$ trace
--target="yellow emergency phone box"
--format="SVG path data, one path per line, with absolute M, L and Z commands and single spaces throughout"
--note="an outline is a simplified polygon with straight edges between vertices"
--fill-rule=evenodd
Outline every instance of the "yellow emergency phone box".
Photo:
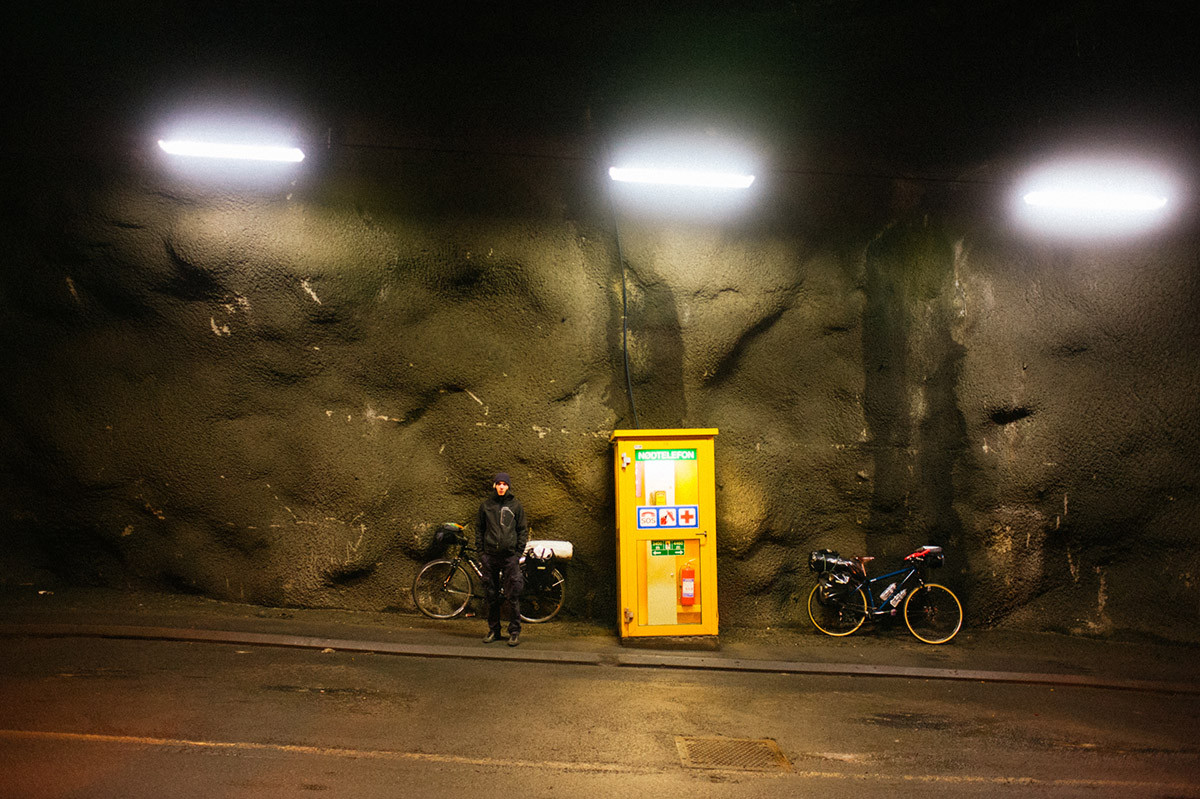
M 619 628 L 622 637 L 668 636 L 714 636 L 718 633 L 714 441 L 718 429 L 660 429 L 656 430 L 616 430 L 611 435 L 615 455 Z

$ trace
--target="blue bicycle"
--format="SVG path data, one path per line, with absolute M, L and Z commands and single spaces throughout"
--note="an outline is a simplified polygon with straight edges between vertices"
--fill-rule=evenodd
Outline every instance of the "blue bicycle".
M 828 549 L 811 552 L 808 567 L 818 575 L 818 582 L 808 597 L 808 610 L 810 618 L 818 630 L 830 636 L 840 637 L 852 634 L 869 618 L 878 619 L 902 614 L 909 631 L 918 639 L 931 645 L 949 642 L 961 629 L 963 618 L 962 606 L 955 594 L 943 585 L 926 582 L 927 569 L 943 566 L 944 558 L 942 547 L 926 545 L 905 557 L 906 567 L 874 578 L 867 578 L 866 565 L 874 557 L 863 556 L 843 558 L 835 551 Z

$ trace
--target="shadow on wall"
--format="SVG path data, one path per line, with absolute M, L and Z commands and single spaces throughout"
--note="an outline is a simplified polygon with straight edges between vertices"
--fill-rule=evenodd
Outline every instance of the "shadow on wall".
M 931 228 L 928 222 L 895 222 L 866 247 L 866 303 L 863 316 L 864 417 L 867 421 L 874 464 L 868 535 L 869 551 L 890 561 L 901 557 L 923 542 L 946 547 L 952 569 L 963 557 L 963 526 L 955 507 L 956 467 L 967 446 L 965 422 L 956 397 L 965 349 L 955 335 L 961 312 L 955 289 L 955 249 L 940 226 Z
M 688 417 L 683 371 L 684 357 L 684 335 L 672 287 L 656 277 L 645 267 L 628 269 L 630 304 L 628 318 L 629 330 L 630 368 L 639 421 L 644 429 L 680 428 Z

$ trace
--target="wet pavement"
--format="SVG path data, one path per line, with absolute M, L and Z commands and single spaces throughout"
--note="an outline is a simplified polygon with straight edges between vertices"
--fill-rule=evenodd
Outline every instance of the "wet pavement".
M 950 644 L 927 646 L 911 636 L 902 624 L 862 629 L 850 638 L 828 638 L 807 625 L 778 629 L 743 629 L 723 626 L 716 642 L 622 642 L 613 625 L 568 618 L 524 627 L 519 648 L 481 642 L 486 624 L 477 618 L 438 621 L 407 613 L 261 607 L 184 595 L 83 588 L 38 589 L 32 586 L 0 586 L 0 635 L 214 641 L 270 646 L 370 652 L 400 656 L 463 658 L 641 667 L 905 677 L 925 679 L 1036 683 L 1200 695 L 1200 645 L 1124 638 L 1096 639 L 1018 630 L 965 628 Z

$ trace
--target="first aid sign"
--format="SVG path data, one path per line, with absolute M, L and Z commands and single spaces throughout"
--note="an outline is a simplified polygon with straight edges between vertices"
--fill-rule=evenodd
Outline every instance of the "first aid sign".
M 695 528 L 699 526 L 699 509 L 697 505 L 684 505 L 680 506 L 644 506 L 638 508 L 638 529 L 685 528 Z

